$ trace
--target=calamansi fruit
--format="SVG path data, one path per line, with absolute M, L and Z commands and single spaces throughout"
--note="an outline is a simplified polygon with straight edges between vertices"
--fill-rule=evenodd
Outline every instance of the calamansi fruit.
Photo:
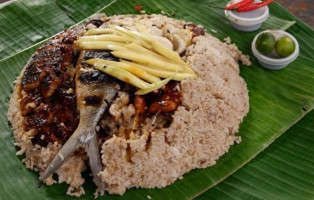
M 261 33 L 258 37 L 255 44 L 256 49 L 261 53 L 265 55 L 271 52 L 274 48 L 276 43 L 276 39 L 275 39 L 274 35 L 268 32 L 263 32 L 265 33 Z
M 275 49 L 278 55 L 282 57 L 287 57 L 291 55 L 295 50 L 295 44 L 293 40 L 289 37 L 288 36 L 284 36 L 277 40 L 276 44 L 275 45 Z

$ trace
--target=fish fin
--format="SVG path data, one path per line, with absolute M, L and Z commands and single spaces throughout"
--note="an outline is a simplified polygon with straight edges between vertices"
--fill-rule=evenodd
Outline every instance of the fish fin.
M 94 178 L 94 182 L 98 187 L 98 191 L 102 197 L 105 191 L 105 185 L 103 181 L 102 183 L 100 176 L 99 177 L 99 172 L 103 169 L 99 152 L 99 146 L 97 142 L 96 134 L 93 134 L 93 136 L 90 140 L 86 148 L 87 155 L 88 153 L 90 167 Z

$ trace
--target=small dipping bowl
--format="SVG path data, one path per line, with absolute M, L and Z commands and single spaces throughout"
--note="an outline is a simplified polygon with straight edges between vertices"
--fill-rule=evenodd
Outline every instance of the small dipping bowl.
M 260 28 L 263 22 L 266 21 L 269 16 L 269 10 L 268 6 L 264 6 L 255 10 L 246 12 L 239 12 L 227 10 L 225 10 L 225 14 L 228 19 L 230 20 L 231 24 L 235 29 L 246 32 L 251 32 L 256 30 Z M 227 4 L 227 6 L 236 3 L 240 1 L 241 0 L 233 0 Z M 260 2 L 259 0 L 254 2 L 256 3 Z
M 283 68 L 287 66 L 288 64 L 292 62 L 298 57 L 299 53 L 299 44 L 295 37 L 288 33 L 284 31 L 280 30 L 268 30 L 261 32 L 255 36 L 254 40 L 253 40 L 251 48 L 254 55 L 258 60 L 259 63 L 264 67 L 268 69 L 274 70 L 278 70 Z M 293 53 L 290 56 L 282 58 L 276 53 L 275 49 L 270 53 L 266 55 L 261 54 L 256 48 L 255 45 L 257 39 L 260 34 L 265 33 L 265 32 L 269 32 L 273 34 L 276 39 L 276 41 L 280 38 L 284 36 L 287 36 L 293 40 L 295 44 L 295 49 Z

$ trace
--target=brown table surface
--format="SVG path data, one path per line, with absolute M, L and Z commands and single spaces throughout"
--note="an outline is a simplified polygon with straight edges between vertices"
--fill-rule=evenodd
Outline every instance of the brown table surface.
M 274 0 L 276 1 L 291 12 L 293 14 L 299 18 L 304 22 L 313 28 L 314 28 L 314 0 Z
M 274 0 L 276 1 L 295 15 L 303 21 L 309 25 L 313 28 L 314 28 L 314 0 Z M 0 0 L 0 4 L 1 3 L 8 1 L 9 0 Z

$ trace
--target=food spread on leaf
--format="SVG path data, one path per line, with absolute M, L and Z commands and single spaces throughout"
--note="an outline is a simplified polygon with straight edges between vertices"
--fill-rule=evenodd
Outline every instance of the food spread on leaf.
M 120 15 L 109 17 L 97 15 L 84 24 L 73 27 L 53 37 L 40 47 L 25 66 L 17 80 L 9 105 L 8 118 L 11 123 L 16 144 L 20 149 L 17 154 L 25 154 L 23 161 L 27 167 L 39 172 L 41 181 L 48 185 L 57 183 L 53 174 L 57 175 L 59 183 L 66 182 L 69 186 L 67 195 L 79 196 L 84 194 L 84 179 L 81 174 L 89 166 L 97 189 L 96 196 L 107 193 L 123 195 L 128 188 L 162 188 L 174 182 L 192 169 L 212 166 L 220 156 L 227 152 L 230 146 L 241 141 L 240 137 L 236 135 L 240 124 L 248 112 L 249 106 L 248 92 L 245 81 L 240 77 L 238 61 L 250 66 L 250 61 L 234 44 L 224 43 L 206 32 L 202 26 L 160 15 Z

